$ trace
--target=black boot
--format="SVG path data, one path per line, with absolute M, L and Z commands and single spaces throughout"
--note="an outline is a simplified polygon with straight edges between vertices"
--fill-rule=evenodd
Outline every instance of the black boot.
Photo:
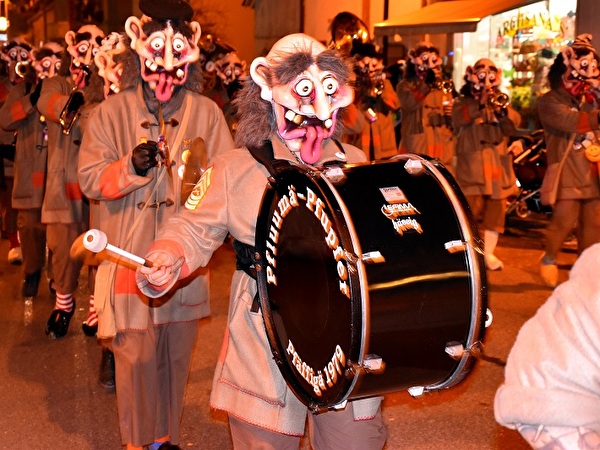
M 37 295 L 39 284 L 41 277 L 41 271 L 37 271 L 31 274 L 26 274 L 24 282 L 22 289 L 22 296 L 26 298 L 29 297 L 33 297 Z
M 113 392 L 115 389 L 115 364 L 114 355 L 112 351 L 107 348 L 102 348 L 102 356 L 100 368 L 99 383 L 108 391 Z
M 75 311 L 75 302 L 74 300 L 71 312 L 67 312 L 63 310 L 57 309 L 53 310 L 48 320 L 46 327 L 46 335 L 53 339 L 58 339 L 64 337 L 67 333 L 70 321 Z

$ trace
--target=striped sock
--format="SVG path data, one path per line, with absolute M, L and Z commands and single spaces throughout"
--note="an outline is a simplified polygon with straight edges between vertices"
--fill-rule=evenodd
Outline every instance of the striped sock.
M 56 291 L 55 309 L 63 310 L 66 312 L 71 312 L 73 309 L 73 295 L 70 293 L 67 294 Z
M 94 296 L 90 294 L 89 303 L 89 309 L 87 317 L 85 321 L 85 323 L 89 326 L 93 326 L 97 324 L 98 322 L 98 316 L 95 307 L 94 300 Z

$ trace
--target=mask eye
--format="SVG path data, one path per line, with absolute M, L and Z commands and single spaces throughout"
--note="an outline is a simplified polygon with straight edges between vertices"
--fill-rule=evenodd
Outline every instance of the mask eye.
M 155 38 L 150 41 L 150 47 L 153 51 L 157 52 L 163 49 L 164 45 L 164 40 L 161 38 Z
M 29 56 L 29 55 L 26 51 L 22 51 L 20 55 L 21 59 L 24 60 L 28 60 Z
M 313 92 L 314 86 L 311 80 L 307 79 L 302 79 L 304 80 L 299 81 L 297 85 L 295 87 L 295 91 L 298 95 L 302 97 L 306 97 L 308 96 Z
M 180 38 L 175 38 L 173 41 L 173 48 L 175 52 L 181 52 L 185 48 L 185 44 L 186 45 L 184 40 Z
M 483 82 L 486 78 L 486 74 L 482 72 L 483 73 L 479 73 L 477 76 L 479 80 L 479 81 Z
M 87 43 L 83 43 L 79 46 L 78 46 L 77 50 L 79 54 L 83 55 L 87 54 L 87 53 L 89 49 L 89 44 L 86 42 Z
M 326 77 L 323 81 L 323 89 L 326 95 L 332 95 L 336 93 L 338 89 L 339 85 L 336 79 L 332 77 Z
M 584 60 L 581 61 L 581 67 L 582 69 L 586 69 L 587 68 L 589 63 L 588 61 L 584 59 Z
M 496 81 L 496 75 L 492 73 L 489 76 L 489 80 L 492 84 L 493 83 Z
M 42 61 L 42 68 L 46 70 L 50 68 L 52 64 L 52 62 L 46 59 Z
M 8 55 L 11 60 L 15 60 L 17 57 L 17 51 L 15 50 L 11 50 L 8 54 Z

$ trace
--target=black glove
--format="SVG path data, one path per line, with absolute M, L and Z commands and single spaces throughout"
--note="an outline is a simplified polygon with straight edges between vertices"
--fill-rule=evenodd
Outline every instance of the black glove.
M 145 176 L 149 169 L 158 165 L 157 156 L 159 152 L 158 145 L 155 141 L 146 141 L 148 142 L 141 143 L 134 148 L 132 155 L 132 163 L 138 176 Z
M 425 81 L 426 84 L 432 86 L 435 84 L 436 80 L 436 76 L 435 72 L 431 69 L 428 69 L 426 74 Z
M 36 106 L 40 96 L 42 85 L 42 80 L 39 80 L 36 85 L 35 90 L 31 93 L 30 97 L 30 101 L 32 106 Z

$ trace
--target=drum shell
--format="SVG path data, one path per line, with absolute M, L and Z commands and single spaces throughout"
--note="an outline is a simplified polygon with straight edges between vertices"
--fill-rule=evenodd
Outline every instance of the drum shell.
M 465 200 L 450 174 L 441 166 L 411 154 L 391 161 L 343 166 L 341 181 L 331 181 L 323 172 L 293 168 L 279 175 L 266 191 L 257 224 L 257 251 L 261 259 L 258 281 L 263 315 L 272 351 L 285 379 L 298 398 L 313 409 L 328 408 L 347 400 L 387 393 L 417 386 L 430 390 L 448 387 L 457 383 L 470 371 L 473 359 L 468 353 L 455 360 L 444 351 L 449 342 L 458 342 L 467 348 L 483 340 L 487 295 L 486 280 L 479 235 Z M 314 192 L 323 204 L 321 216 L 303 199 L 282 218 L 281 200 L 292 197 L 293 188 L 298 193 Z M 408 200 L 394 210 L 383 197 L 382 190 L 396 187 Z M 325 243 L 327 231 L 324 221 L 338 238 L 344 257 L 336 261 L 335 248 Z M 383 359 L 385 367 L 380 373 L 369 373 L 367 360 Z M 324 375 L 325 389 L 314 389 L 310 375 L 320 371 Z M 418 161 L 425 169 L 415 175 L 404 168 L 408 161 Z M 445 245 L 454 242 L 465 243 L 461 251 L 449 251 Z M 378 251 L 385 262 L 373 262 L 364 256 Z M 347 294 L 342 294 L 340 273 L 345 271 Z M 268 270 L 275 274 L 278 283 L 269 282 Z M 276 230 L 277 244 L 270 239 Z M 389 217 L 397 213 L 396 223 Z

